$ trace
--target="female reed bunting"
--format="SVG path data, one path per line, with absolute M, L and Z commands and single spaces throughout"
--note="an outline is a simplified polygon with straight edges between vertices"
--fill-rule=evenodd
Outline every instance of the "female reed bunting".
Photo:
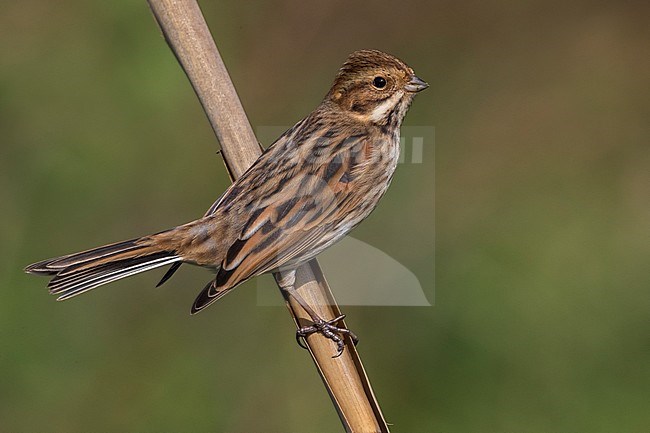
M 28 266 L 25 272 L 52 277 L 47 286 L 50 292 L 65 300 L 110 282 L 165 265 L 172 265 L 159 284 L 167 280 L 184 262 L 212 269 L 217 274 L 199 294 L 190 310 L 194 315 L 249 278 L 283 269 L 282 289 L 295 298 L 312 318 L 314 325 L 297 330 L 297 337 L 318 332 L 337 343 L 339 355 L 344 347 L 340 335 L 350 331 L 334 326 L 340 318 L 327 321 L 318 316 L 294 290 L 295 269 L 341 239 L 372 212 L 388 188 L 398 161 L 401 123 L 416 93 L 429 87 L 405 63 L 391 55 L 375 50 L 363 50 L 352 53 L 340 69 L 330 90 L 316 109 L 277 139 L 240 178 L 236 180 L 210 208 L 204 217 L 162 232 L 38 262 Z

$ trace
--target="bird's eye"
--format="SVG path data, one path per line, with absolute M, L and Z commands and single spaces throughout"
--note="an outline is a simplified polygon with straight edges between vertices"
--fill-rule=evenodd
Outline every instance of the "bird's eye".
M 381 76 L 378 76 L 373 79 L 373 86 L 378 89 L 382 89 L 386 86 L 387 82 L 385 78 Z

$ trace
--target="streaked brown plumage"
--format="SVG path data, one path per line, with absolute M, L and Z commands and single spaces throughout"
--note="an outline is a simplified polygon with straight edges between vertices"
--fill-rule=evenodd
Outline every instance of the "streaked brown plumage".
M 389 185 L 399 157 L 399 131 L 401 123 L 415 94 L 428 86 L 405 63 L 390 55 L 372 49 L 352 53 L 339 72 L 328 94 L 316 109 L 284 134 L 264 152 L 248 171 L 231 185 L 203 218 L 160 233 L 36 263 L 27 267 L 26 272 L 53 276 L 47 287 L 62 301 L 109 282 L 164 265 L 173 264 L 164 281 L 184 262 L 214 269 L 218 274 L 198 296 L 192 308 L 192 313 L 198 312 L 249 278 L 279 269 L 290 270 L 309 260 L 344 236 L 371 213 Z M 289 277 L 285 289 L 292 289 L 293 279 Z

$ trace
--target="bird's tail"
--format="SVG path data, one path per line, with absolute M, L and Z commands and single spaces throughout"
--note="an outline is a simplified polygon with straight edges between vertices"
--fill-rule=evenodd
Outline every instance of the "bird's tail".
M 65 300 L 105 284 L 142 272 L 183 260 L 172 250 L 163 250 L 152 241 L 151 237 L 143 237 L 112 244 L 77 253 L 41 261 L 25 267 L 25 271 L 32 274 L 53 276 L 48 285 L 50 293 L 58 296 L 57 300 Z

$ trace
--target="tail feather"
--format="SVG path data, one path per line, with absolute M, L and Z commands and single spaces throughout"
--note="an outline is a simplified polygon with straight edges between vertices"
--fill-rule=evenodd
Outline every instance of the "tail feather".
M 49 292 L 58 296 L 57 300 L 63 300 L 68 299 L 105 284 L 142 272 L 162 266 L 182 261 L 182 258 L 173 251 L 161 250 L 145 238 L 140 238 L 112 244 L 77 253 L 50 259 L 35 263 L 25 268 L 26 272 L 34 274 L 54 276 L 48 284 Z
M 170 257 L 167 253 L 164 252 L 150 255 L 100 264 L 90 267 L 85 266 L 82 270 L 77 265 L 70 268 L 66 268 L 65 271 L 58 274 L 53 277 L 47 285 L 51 293 L 56 294 L 62 291 L 80 284 L 89 283 L 99 278 L 134 267 L 149 263 L 157 263 L 162 259 L 166 259 Z
M 25 272 L 33 274 L 56 275 L 66 268 L 83 263 L 96 260 L 117 254 L 142 248 L 142 246 L 136 243 L 140 238 L 136 238 L 130 240 L 106 245 L 77 253 L 66 255 L 37 262 L 26 267 Z
M 175 256 L 167 257 L 163 256 L 152 260 L 149 256 L 126 262 L 130 263 L 124 267 L 120 267 L 125 265 L 119 262 L 105 266 L 101 266 L 94 272 L 77 281 L 72 281 L 67 283 L 63 282 L 55 289 L 50 288 L 50 293 L 59 295 L 56 300 L 66 300 L 86 292 L 100 286 L 132 275 L 179 261 L 180 257 Z

